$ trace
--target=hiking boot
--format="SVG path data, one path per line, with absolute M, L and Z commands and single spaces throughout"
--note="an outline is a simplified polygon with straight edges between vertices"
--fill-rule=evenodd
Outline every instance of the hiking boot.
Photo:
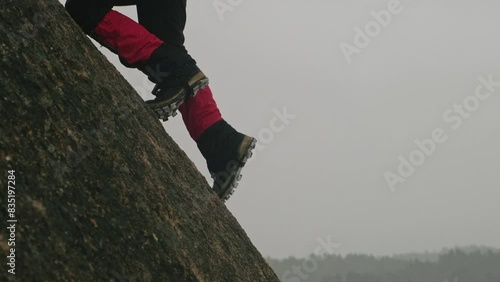
M 250 137 L 238 132 L 225 121 L 223 120 L 217 122 L 205 131 L 197 141 L 198 148 L 207 161 L 207 165 L 214 181 L 213 189 L 224 202 L 232 195 L 242 177 L 241 172 L 247 161 L 252 155 L 252 151 L 255 147 L 257 142 L 255 138 Z
M 175 116 L 177 111 L 180 106 L 187 98 L 195 96 L 199 90 L 203 89 L 208 85 L 209 81 L 202 71 L 197 67 L 196 62 L 187 52 L 184 48 L 163 44 L 154 51 L 147 63 L 140 67 L 143 72 L 147 74 L 149 79 L 156 84 L 156 85 L 151 93 L 157 97 L 153 100 L 146 101 L 146 103 L 155 113 L 159 119 L 166 121 L 170 117 Z
M 167 121 L 169 117 L 173 117 L 177 115 L 177 111 L 182 103 L 187 99 L 196 95 L 198 91 L 205 88 L 209 82 L 208 78 L 196 66 L 196 70 L 189 74 L 178 77 L 176 76 L 171 78 L 163 83 L 156 85 L 152 92 L 157 97 L 153 100 L 146 101 L 146 103 L 155 113 L 158 118 Z

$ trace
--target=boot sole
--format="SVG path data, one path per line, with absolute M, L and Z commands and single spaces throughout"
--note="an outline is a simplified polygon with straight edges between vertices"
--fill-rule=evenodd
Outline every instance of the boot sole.
M 242 169 L 245 165 L 248 159 L 252 157 L 253 153 L 253 149 L 255 148 L 257 143 L 257 139 L 251 137 L 251 139 L 247 146 L 247 147 L 244 154 L 240 160 L 239 161 L 240 165 L 239 166 L 233 174 L 231 175 L 226 183 L 231 183 L 227 185 L 230 187 L 224 191 L 219 197 L 223 200 L 223 202 L 227 201 L 234 193 L 235 190 L 238 186 L 239 182 L 242 178 L 242 174 L 241 173 Z
M 146 101 L 147 105 L 152 109 L 157 117 L 158 118 L 164 121 L 167 121 L 169 117 L 175 117 L 179 108 L 184 102 L 188 98 L 186 94 L 186 89 L 182 88 L 179 92 L 170 99 L 158 102 L 154 102 L 154 100 Z M 201 72 L 199 72 L 192 77 L 188 83 L 189 86 L 192 90 L 190 97 L 195 97 L 198 92 L 206 87 L 209 83 L 209 79 Z

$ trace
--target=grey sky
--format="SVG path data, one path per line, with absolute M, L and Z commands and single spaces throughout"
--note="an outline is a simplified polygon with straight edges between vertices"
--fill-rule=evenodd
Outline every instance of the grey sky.
M 272 110 L 286 108 L 295 118 L 260 151 L 244 171 L 243 180 L 228 205 L 261 252 L 274 257 L 303 256 L 314 251 L 317 238 L 331 237 L 340 244 L 339 253 L 360 252 L 380 255 L 414 251 L 436 250 L 457 245 L 479 244 L 500 247 L 500 149 L 500 88 L 489 98 L 482 102 L 457 131 L 443 120 L 443 113 L 473 94 L 481 76 L 500 82 L 499 2 L 492 0 L 467 1 L 463 0 L 401 0 L 402 11 L 358 54 L 352 56 L 352 62 L 348 64 L 339 46 L 343 42 L 354 45 L 355 27 L 363 28 L 374 18 L 369 12 L 386 9 L 390 0 L 298 1 L 294 0 L 282 1 L 244 0 L 221 18 L 211 1 L 189 0 L 188 5 L 187 47 L 211 80 L 211 87 L 225 118 L 240 131 L 258 136 L 275 115 Z M 442 128 L 448 138 L 405 182 L 397 185 L 394 193 L 390 190 L 384 177 L 386 171 L 396 172 L 400 155 L 406 158 L 417 148 L 413 140 L 429 138 L 435 128 Z M 208 178 L 204 161 L 178 117 L 163 125 Z M 100 47 L 138 90 L 144 89 L 142 73 L 123 68 L 112 54 Z M 135 18 L 134 8 L 120 9 Z

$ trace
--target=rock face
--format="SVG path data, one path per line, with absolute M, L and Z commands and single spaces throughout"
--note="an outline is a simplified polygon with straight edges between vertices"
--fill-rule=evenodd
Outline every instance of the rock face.
M 0 11 L 0 173 L 2 229 L 0 239 L 2 262 L 0 281 L 279 281 L 274 273 L 250 241 L 236 220 L 211 191 L 209 185 L 193 164 L 168 135 L 152 112 L 145 108 L 142 99 L 79 29 L 57 0 L 2 0 Z M 6 265 L 11 248 L 15 248 L 15 275 L 10 274 Z M 15 199 L 15 210 L 7 211 L 8 199 Z M 9 174 L 15 176 L 15 183 L 8 183 Z M 8 198 L 8 184 L 15 193 Z M 8 216 L 18 222 L 7 223 Z M 16 230 L 7 229 L 13 223 Z

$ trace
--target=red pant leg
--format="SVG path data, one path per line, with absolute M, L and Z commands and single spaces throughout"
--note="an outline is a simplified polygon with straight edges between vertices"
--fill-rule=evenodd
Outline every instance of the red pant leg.
M 144 62 L 148 60 L 155 49 L 159 47 L 163 42 L 154 35 L 148 32 L 144 27 L 127 17 L 115 11 L 110 11 L 98 25 L 94 30 L 99 39 L 117 52 L 119 56 L 126 60 L 130 65 L 140 62 Z M 221 114 L 214 99 L 210 88 L 208 86 L 204 89 L 199 91 L 196 96 L 187 100 L 179 109 L 183 117 L 183 120 L 190 135 L 194 140 L 198 139 L 204 131 L 216 122 L 222 119 Z
M 179 110 L 181 113 L 187 129 L 191 137 L 196 141 L 204 131 L 216 122 L 222 119 L 221 114 L 213 97 L 213 95 L 209 86 L 199 91 L 195 97 L 189 98 L 186 102 L 182 104 Z
M 121 13 L 114 11 L 110 11 L 106 15 L 94 30 L 94 32 L 104 44 L 106 44 L 117 52 L 119 56 L 127 61 L 131 65 L 138 63 L 147 61 L 155 49 L 159 47 L 163 42 L 144 28 L 144 27 Z

